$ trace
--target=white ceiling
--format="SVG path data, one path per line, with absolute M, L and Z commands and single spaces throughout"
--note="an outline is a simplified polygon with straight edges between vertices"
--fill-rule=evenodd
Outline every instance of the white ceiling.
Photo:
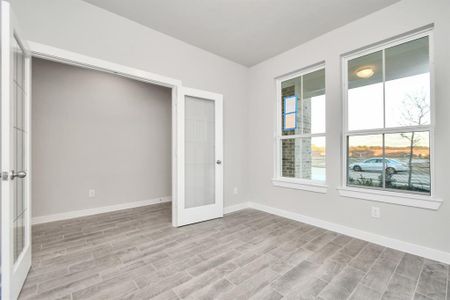
M 206 50 L 244 65 L 251 66 L 352 21 L 399 1 L 400 0 L 126 0 L 83 0 L 92 4 L 142 24 L 146 26 Z

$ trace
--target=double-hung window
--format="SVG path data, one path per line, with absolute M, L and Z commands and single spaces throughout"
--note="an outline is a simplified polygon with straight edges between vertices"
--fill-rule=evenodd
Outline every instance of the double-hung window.
M 326 143 L 325 130 L 325 70 L 323 65 L 277 79 L 277 107 L 276 155 L 276 167 L 274 184 L 288 187 L 304 189 L 321 192 L 325 191 L 326 170 L 325 159 L 325 147 Z
M 386 44 L 347 56 L 343 58 L 344 80 L 344 120 L 344 153 L 345 183 L 347 187 L 395 192 L 397 194 L 414 194 L 424 196 L 431 196 L 432 188 L 432 128 L 433 120 L 432 105 L 430 44 L 431 32 L 427 31 Z

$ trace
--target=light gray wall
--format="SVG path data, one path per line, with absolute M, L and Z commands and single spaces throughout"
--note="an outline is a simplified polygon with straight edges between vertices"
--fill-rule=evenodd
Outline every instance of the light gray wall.
M 450 251 L 450 191 L 449 186 L 450 154 L 450 103 L 449 99 L 450 91 L 450 46 L 449 42 L 450 30 L 450 1 L 446 0 L 425 1 L 421 0 L 405 0 L 333 31 L 251 68 L 250 78 L 249 125 L 249 164 L 247 174 L 249 178 L 249 200 L 324 220 L 441 250 Z M 341 54 L 387 39 L 435 22 L 435 50 L 436 142 L 434 152 L 436 163 L 436 194 L 446 202 L 436 211 L 393 205 L 341 197 L 336 189 L 340 185 L 341 171 L 342 100 L 341 93 Z M 270 183 L 273 176 L 273 142 L 276 96 L 275 77 L 306 67 L 326 60 L 327 134 L 327 176 L 329 188 L 327 194 L 318 194 L 305 191 L 275 187 Z M 380 219 L 370 218 L 370 206 L 380 206 L 382 215 Z
M 32 150 L 33 183 L 32 181 L 33 217 L 149 199 L 171 195 L 171 93 L 170 89 L 101 72 L 33 58 L 32 73 Z M 88 191 L 91 187 L 96 190 L 95 198 L 88 198 Z
M 25 37 L 29 40 L 132 67 L 181 80 L 185 86 L 220 93 L 224 96 L 224 202 L 226 207 L 246 200 L 246 177 L 242 169 L 246 164 L 246 133 L 247 120 L 248 68 L 235 63 L 131 21 L 80 0 L 11 0 L 12 7 L 18 19 Z M 234 187 L 238 188 L 239 194 L 233 194 Z

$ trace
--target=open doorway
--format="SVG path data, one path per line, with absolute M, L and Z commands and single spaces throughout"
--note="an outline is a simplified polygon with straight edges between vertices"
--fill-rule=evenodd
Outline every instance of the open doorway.
M 32 212 L 34 224 L 93 214 L 105 211 L 171 201 L 171 89 L 104 72 L 37 58 L 33 58 L 32 67 L 32 167 L 33 171 L 32 192 Z

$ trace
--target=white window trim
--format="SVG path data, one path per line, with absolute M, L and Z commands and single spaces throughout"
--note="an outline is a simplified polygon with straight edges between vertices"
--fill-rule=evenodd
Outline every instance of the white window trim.
M 415 194 L 405 193 L 401 193 L 389 191 L 373 189 L 364 189 L 362 188 L 345 186 L 337 188 L 341 196 L 372 201 L 388 203 L 421 208 L 436 210 L 440 207 L 443 201 L 440 199 L 429 196 L 424 196 Z
M 309 180 L 301 179 L 295 179 L 284 177 L 280 177 L 278 178 L 274 178 L 272 179 L 272 183 L 274 186 L 286 188 L 304 190 L 319 193 L 323 193 L 323 194 L 327 193 L 328 189 L 328 186 L 324 183 L 320 181 Z
M 437 210 L 443 201 L 435 196 L 435 168 L 434 145 L 435 107 L 434 65 L 434 50 L 433 33 L 432 28 L 426 28 L 411 34 L 393 39 L 379 44 L 375 46 L 367 48 L 342 56 L 342 90 L 343 106 L 342 165 L 342 172 L 341 185 L 338 189 L 341 196 L 402 205 Z M 426 36 L 429 38 L 430 81 L 430 113 L 431 123 L 428 125 L 393 128 L 385 128 L 365 130 L 348 130 L 348 101 L 347 97 L 348 87 L 348 61 L 355 58 L 414 40 Z M 430 195 L 422 195 L 411 192 L 399 192 L 382 189 L 356 187 L 347 185 L 347 137 L 351 135 L 381 134 L 392 132 L 398 132 L 401 131 L 429 131 L 430 139 L 430 175 L 431 191 Z
M 282 119 L 281 112 L 282 114 L 281 105 L 281 86 L 282 82 L 301 76 L 303 76 L 318 70 L 325 69 L 325 62 L 321 62 L 305 68 L 298 71 L 277 77 L 276 80 L 276 109 L 274 110 L 276 114 L 275 120 L 276 124 L 274 126 L 275 129 L 274 134 L 274 175 L 271 183 L 275 186 L 286 188 L 304 190 L 319 193 L 327 193 L 328 188 L 326 181 L 308 180 L 308 179 L 284 177 L 281 176 L 281 166 L 282 162 L 281 149 L 281 140 L 306 137 L 323 137 L 327 138 L 326 131 L 322 133 L 304 134 L 300 134 L 285 136 L 282 135 L 282 129 L 281 125 Z M 327 160 L 327 156 L 325 156 L 325 165 Z M 327 107 L 326 99 L 325 101 L 325 107 Z

